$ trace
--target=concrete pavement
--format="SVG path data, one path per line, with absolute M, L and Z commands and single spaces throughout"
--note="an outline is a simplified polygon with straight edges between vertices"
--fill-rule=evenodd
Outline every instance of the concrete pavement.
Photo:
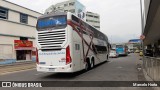
M 35 62 L 23 62 L 19 63 L 15 63 L 10 65 L 4 65 L 2 66 L 1 64 L 0 69 L 0 75 L 4 75 L 17 72 L 24 71 L 31 69 L 35 69 L 36 67 L 36 66 Z

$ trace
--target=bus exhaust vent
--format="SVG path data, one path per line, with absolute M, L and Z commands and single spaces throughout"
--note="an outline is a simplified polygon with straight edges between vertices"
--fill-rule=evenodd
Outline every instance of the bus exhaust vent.
M 47 32 L 49 31 L 45 32 L 39 32 L 38 35 L 38 42 L 41 46 L 41 49 L 55 49 L 53 48 L 57 49 L 55 48 L 61 48 L 61 46 L 65 40 L 66 38 L 65 30 L 60 30 L 62 31 L 57 31 Z

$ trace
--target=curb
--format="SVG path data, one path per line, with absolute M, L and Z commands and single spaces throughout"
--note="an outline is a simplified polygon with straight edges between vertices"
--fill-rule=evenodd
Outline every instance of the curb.
M 18 62 L 11 64 L 0 65 L 0 69 L 2 67 L 12 66 L 19 65 L 24 65 L 22 64 L 26 65 L 24 64 L 31 64 L 36 62 L 32 61 L 26 61 L 24 62 Z

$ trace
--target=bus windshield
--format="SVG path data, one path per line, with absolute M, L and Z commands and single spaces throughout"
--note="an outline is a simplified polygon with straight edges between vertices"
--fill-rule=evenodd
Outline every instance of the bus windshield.
M 66 16 L 62 15 L 64 16 L 56 16 L 44 18 L 38 20 L 37 24 L 37 28 L 38 30 L 50 28 L 58 29 L 63 28 L 67 26 L 67 20 Z

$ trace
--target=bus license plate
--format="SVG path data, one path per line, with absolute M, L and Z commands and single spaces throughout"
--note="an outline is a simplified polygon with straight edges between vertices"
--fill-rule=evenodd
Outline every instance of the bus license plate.
M 55 71 L 55 68 L 49 68 L 49 71 Z

